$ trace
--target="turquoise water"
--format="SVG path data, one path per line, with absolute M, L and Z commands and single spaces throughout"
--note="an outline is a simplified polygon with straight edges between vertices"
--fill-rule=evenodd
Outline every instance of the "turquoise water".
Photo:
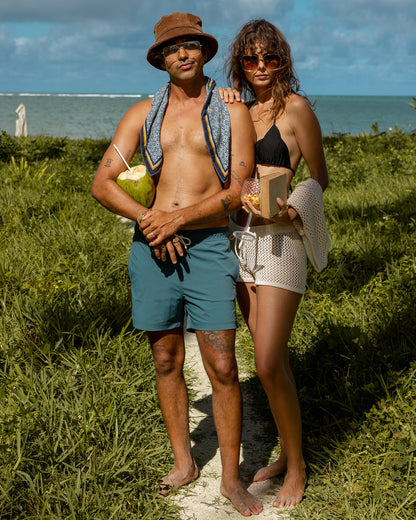
M 329 135 L 337 133 L 356 135 L 362 132 L 370 132 L 372 125 L 377 124 L 379 131 L 388 131 L 397 128 L 409 131 L 416 129 L 416 110 L 407 104 L 413 100 L 411 98 L 399 96 L 310 96 L 311 101 L 315 102 L 315 111 L 321 124 L 323 135 Z
M 0 129 L 11 135 L 15 134 L 16 109 L 20 103 L 24 103 L 26 107 L 27 122 L 29 135 L 43 135 L 79 139 L 87 137 L 96 138 L 108 138 L 112 137 L 123 114 L 135 103 L 149 97 L 147 94 L 138 95 L 100 94 L 93 95 L 79 94 L 31 94 L 27 93 L 15 94 L 0 93 Z M 396 96 L 311 96 L 310 100 L 315 103 L 315 111 L 322 128 L 323 135 L 342 133 L 354 135 L 364 132 L 371 132 L 371 128 L 376 122 L 380 131 L 388 131 L 397 127 L 412 132 L 416 127 L 416 111 L 406 103 L 413 101 L 410 97 Z

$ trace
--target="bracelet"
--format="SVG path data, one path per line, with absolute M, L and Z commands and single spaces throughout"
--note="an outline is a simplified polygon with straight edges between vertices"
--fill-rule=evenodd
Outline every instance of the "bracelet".
M 138 216 L 136 220 L 139 225 L 140 225 L 141 222 L 143 218 L 150 210 L 148 209 L 146 209 L 143 213 Z

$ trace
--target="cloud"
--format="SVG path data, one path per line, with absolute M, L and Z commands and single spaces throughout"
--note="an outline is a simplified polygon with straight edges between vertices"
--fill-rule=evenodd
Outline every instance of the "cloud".
M 3 23 L 10 22 L 33 22 L 78 23 L 101 20 L 111 20 L 117 23 L 124 22 L 142 22 L 144 27 L 152 27 L 160 17 L 173 11 L 190 12 L 200 15 L 204 23 L 220 25 L 234 20 L 244 14 L 245 20 L 257 15 L 260 11 L 264 17 L 288 11 L 293 5 L 294 0 L 258 0 L 254 3 L 250 0 L 235 0 L 231 3 L 227 3 L 217 0 L 200 2 L 195 10 L 195 3 L 188 0 L 177 0 L 172 8 L 172 0 L 158 0 L 157 4 L 153 2 L 139 2 L 135 0 L 120 0 L 116 2 L 105 0 L 70 0 L 15 0 L 0 6 L 0 18 Z
M 292 25 L 289 37 L 293 51 L 296 69 L 304 83 L 316 93 L 331 93 L 331 88 L 339 89 L 343 81 L 344 93 L 356 94 L 365 91 L 369 93 L 400 93 L 400 87 L 409 94 L 409 84 L 416 84 L 416 66 L 414 58 L 416 45 L 416 33 L 414 27 L 416 16 L 416 2 L 412 0 L 353 0 L 346 2 L 335 2 L 331 0 L 316 0 L 310 17 L 302 20 L 301 30 L 295 31 Z
M 11 39 L 9 34 L 5 27 L 0 27 L 0 63 L 2 62 L 7 63 L 9 60 L 9 56 L 13 54 L 15 51 L 16 46 L 16 42 Z
M 69 1 L 65 0 L 15 0 L 11 2 L 3 2 L 0 8 L 0 18 L 3 23 L 8 22 L 34 22 L 73 23 L 98 20 L 126 20 L 137 19 L 143 9 L 139 2 L 135 0 L 122 0 L 118 2 L 110 2 L 106 0 L 73 0 Z
M 14 0 L 0 4 L 0 72 L 4 90 L 107 92 L 151 92 L 163 83 L 165 77 L 146 62 L 147 50 L 154 40 L 153 27 L 162 15 L 172 12 L 171 0 L 146 1 L 128 0 L 70 0 Z M 397 89 L 402 81 L 407 89 L 416 82 L 416 68 L 414 57 L 416 49 L 416 33 L 413 26 L 416 15 L 416 2 L 409 0 L 352 0 L 348 2 L 335 2 L 331 0 L 237 0 L 232 3 L 224 3 L 220 0 L 199 2 L 197 12 L 192 0 L 177 0 L 173 9 L 182 12 L 195 12 L 202 17 L 204 30 L 216 36 L 220 44 L 219 54 L 207 65 L 207 73 L 221 78 L 224 54 L 232 38 L 243 23 L 250 19 L 264 17 L 277 25 L 287 37 L 291 46 L 296 68 L 303 87 L 318 94 L 323 89 L 368 89 L 369 80 L 366 76 L 371 75 L 373 89 Z
M 379 27 L 387 24 L 392 29 L 406 20 L 410 23 L 414 23 L 416 11 L 416 5 L 414 0 L 350 0 L 347 2 L 333 2 L 333 0 L 316 0 L 315 4 L 318 10 L 336 22 L 351 27 L 370 27 L 375 26 Z
M 12 22 L 14 34 L 8 31 L 5 24 L 1 27 L 0 55 L 9 56 L 12 71 L 7 80 L 9 90 L 27 90 L 18 80 L 27 81 L 29 77 L 33 85 L 37 73 L 43 77 L 39 88 L 44 88 L 45 76 L 50 75 L 49 88 L 53 91 L 67 91 L 72 78 L 84 78 L 82 86 L 77 86 L 83 91 L 96 89 L 98 84 L 96 77 L 100 76 L 106 80 L 101 82 L 100 92 L 104 89 L 149 90 L 151 84 L 160 84 L 160 72 L 154 71 L 146 61 L 147 50 L 154 41 L 153 27 L 162 15 L 172 12 L 171 0 L 158 1 L 156 8 L 153 2 L 138 2 L 134 0 L 121 0 L 117 2 L 106 0 L 74 0 L 70 2 L 59 0 L 16 0 L 0 6 L 0 23 Z M 293 4 L 293 0 L 283 0 L 272 2 L 268 0 L 258 0 L 256 7 L 250 0 L 238 0 L 228 6 L 218 0 L 199 4 L 198 14 L 202 17 L 204 30 L 217 36 L 223 48 L 228 44 L 237 27 L 237 13 L 244 13 L 245 20 L 254 15 L 259 4 L 265 15 L 288 11 Z M 174 9 L 182 12 L 195 12 L 190 0 L 179 0 Z M 209 70 L 221 70 L 222 58 L 220 54 L 209 66 Z M 117 88 L 118 76 L 121 72 L 124 79 Z M 31 32 L 36 24 L 36 31 Z

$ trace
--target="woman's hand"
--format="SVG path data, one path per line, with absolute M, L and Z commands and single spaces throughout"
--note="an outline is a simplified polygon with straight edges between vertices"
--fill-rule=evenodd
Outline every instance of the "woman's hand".
M 300 218 L 294 207 L 288 206 L 282 199 L 278 198 L 276 200 L 280 210 L 276 215 L 269 219 L 278 223 L 287 224 L 293 222 L 296 218 Z M 253 205 L 249 200 L 242 205 L 242 209 L 246 212 L 264 218 L 259 209 L 253 206 Z
M 260 212 L 260 210 L 253 206 L 253 204 L 249 201 L 247 201 L 243 203 L 242 208 L 245 212 L 254 214 L 255 215 L 260 217 L 262 216 Z
M 239 102 L 244 102 L 244 101 L 240 96 L 240 92 L 235 89 L 233 89 L 229 87 L 224 88 L 219 86 L 218 90 L 221 98 L 225 103 L 234 103 L 234 101 Z
M 282 199 L 278 197 L 276 201 L 280 209 L 280 211 L 274 216 L 273 216 L 272 220 L 277 223 L 287 224 L 292 222 L 298 217 L 298 213 L 296 211 L 293 207 L 287 205 Z

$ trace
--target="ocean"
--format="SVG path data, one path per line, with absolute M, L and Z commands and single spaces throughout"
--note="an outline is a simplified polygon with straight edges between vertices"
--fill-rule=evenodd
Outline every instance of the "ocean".
M 0 93 L 0 130 L 14 136 L 16 123 L 16 110 L 20 103 L 24 103 L 26 111 L 28 134 L 78 139 L 87 138 L 99 139 L 112 137 L 123 114 L 134 104 L 151 96 L 147 94 L 48 94 L 26 93 Z M 356 135 L 363 132 L 370 133 L 373 125 L 378 124 L 378 131 L 389 131 L 398 128 L 408 132 L 414 131 L 416 127 L 416 111 L 407 104 L 412 101 L 410 96 L 317 96 L 309 95 L 310 100 L 315 104 L 315 112 L 320 122 L 323 135 L 342 134 Z

